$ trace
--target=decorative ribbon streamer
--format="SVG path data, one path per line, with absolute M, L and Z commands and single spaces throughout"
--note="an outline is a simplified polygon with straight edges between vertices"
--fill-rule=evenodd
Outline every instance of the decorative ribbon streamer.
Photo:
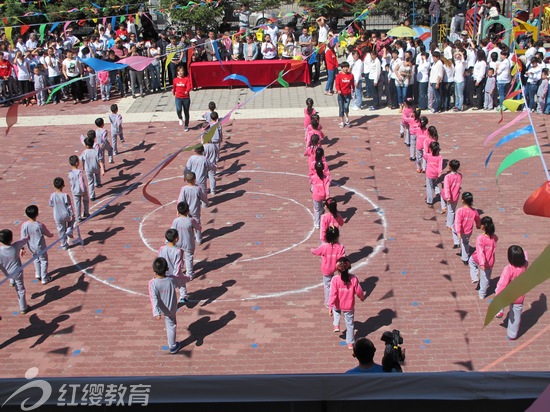
M 52 32 L 56 29 L 59 24 L 59 22 L 54 22 L 56 23 L 53 23 L 51 28 L 50 29 L 51 33 Z
M 40 40 L 42 42 L 44 41 L 45 35 L 46 24 L 41 24 L 39 28 Z
M 23 35 L 30 29 L 30 25 L 23 25 L 21 26 L 20 27 L 20 32 L 21 36 Z
M 222 70 L 227 71 L 223 64 L 222 65 L 222 60 L 220 56 L 218 45 L 218 42 L 216 41 L 211 43 L 215 54 L 216 59 L 218 60 L 222 69 Z
M 484 326 L 488 325 L 499 311 L 511 304 L 518 298 L 527 293 L 537 286 L 550 278 L 550 245 L 548 245 L 535 261 L 528 267 L 526 271 L 513 280 L 510 284 L 497 295 L 493 299 L 488 308 L 484 322 Z
M 155 177 L 165 168 L 180 154 L 182 150 L 178 150 L 178 151 L 171 155 L 157 166 L 152 172 L 157 169 L 158 169 L 148 182 L 144 186 L 142 192 L 144 197 L 149 201 L 154 204 L 161 206 L 163 206 L 161 202 L 155 197 L 147 193 L 147 189 Z
M 126 64 L 115 63 L 109 62 L 95 58 L 85 58 L 81 60 L 82 62 L 93 69 L 96 72 L 103 71 L 120 70 L 127 66 Z
M 168 68 L 170 63 L 176 54 L 176 52 L 173 52 L 168 54 L 166 59 L 165 66 L 165 72 L 168 72 L 169 68 Z M 166 88 L 166 75 L 164 78 L 164 88 Z
M 6 117 L 6 121 L 7 127 L 5 134 L 7 135 L 9 132 L 12 126 L 16 124 L 18 119 L 18 108 L 19 104 L 20 103 L 16 102 L 9 107 Z
M 318 47 L 307 60 L 308 65 L 312 65 L 314 64 L 318 61 L 317 59 L 318 51 Z
M 203 133 L 202 140 L 203 144 L 211 143 L 210 142 L 214 135 L 214 134 L 219 127 L 219 123 L 213 127 L 209 127 L 211 128 L 204 134 Z
M 5 32 L 7 40 L 8 40 L 12 47 L 14 47 L 14 45 L 12 37 L 12 27 L 5 27 Z
M 520 106 L 525 103 L 525 100 L 522 98 L 518 100 L 510 99 L 504 100 L 503 103 L 504 107 L 506 107 L 509 111 L 513 113 L 517 111 L 519 107 Z
M 536 190 L 524 203 L 523 210 L 525 214 L 543 217 L 550 217 L 550 181 L 547 181 Z
M 63 30 L 65 36 L 67 36 L 66 31 L 68 27 L 71 23 L 71 21 L 66 21 L 68 22 L 65 22 Z
M 133 69 L 137 71 L 143 71 L 156 59 L 143 56 L 132 56 L 124 59 L 118 60 L 120 61 L 117 63 L 121 63 L 127 65 Z
M 289 83 L 283 79 L 284 73 L 284 68 L 279 74 L 277 79 L 280 85 L 284 87 L 284 88 L 288 88 L 289 87 Z
M 531 125 L 530 125 L 511 133 L 504 137 L 499 140 L 493 149 L 490 153 L 485 162 L 485 168 L 486 168 L 492 156 L 495 149 L 514 139 L 526 134 L 533 133 L 534 129 Z
M 46 104 L 50 102 L 51 100 L 51 99 L 56 92 L 60 90 L 64 87 L 70 84 L 83 79 L 84 78 L 78 77 L 76 77 L 76 78 L 57 86 L 58 87 L 53 88 L 46 102 Z
M 504 130 L 516 124 L 527 116 L 528 114 L 527 112 L 523 112 L 520 114 L 514 119 L 500 128 L 496 131 L 490 134 L 485 140 L 483 144 L 485 145 Z
M 532 157 L 539 156 L 541 151 L 537 145 L 533 145 L 528 147 L 520 148 L 516 150 L 506 157 L 502 162 L 496 174 L 497 180 L 498 183 L 498 178 L 501 173 L 508 168 L 512 166 L 522 160 Z
M 244 76 L 237 74 L 232 74 L 227 76 L 223 79 L 223 81 L 232 80 L 236 80 L 241 82 L 245 84 L 249 87 L 252 92 L 256 93 L 264 89 L 265 87 L 260 86 L 260 87 L 252 87 L 248 79 Z

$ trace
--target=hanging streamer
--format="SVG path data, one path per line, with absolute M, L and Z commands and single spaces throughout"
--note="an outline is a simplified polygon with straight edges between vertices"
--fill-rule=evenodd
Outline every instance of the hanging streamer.
M 492 156 L 495 149 L 514 139 L 526 134 L 533 133 L 534 129 L 531 125 L 530 125 L 511 133 L 504 137 L 499 140 L 493 149 L 490 153 L 485 162 L 485 168 L 486 168 Z
M 536 190 L 525 202 L 523 208 L 525 214 L 543 217 L 550 217 L 550 181 L 547 181 Z
M 485 140 L 483 144 L 485 145 L 504 130 L 516 124 L 523 119 L 528 116 L 528 112 L 523 112 L 520 114 L 514 119 L 494 132 L 489 135 Z
M 550 278 L 550 245 L 548 245 L 541 255 L 530 264 L 526 271 L 513 280 L 510 284 L 497 295 L 493 299 L 488 308 L 483 326 L 486 326 L 494 319 L 496 314 L 501 310 L 514 302 L 518 298 L 526 294 L 534 288 Z
M 5 27 L 5 31 L 6 37 L 8 41 L 11 45 L 13 48 L 14 46 L 14 45 L 12 37 L 12 27 Z
M 71 21 L 66 21 L 68 22 L 65 22 L 63 30 L 63 32 L 66 38 L 67 34 L 66 31 L 68 27 L 71 23 Z
M 45 38 L 45 34 L 46 24 L 41 24 L 39 28 L 40 40 L 40 42 L 43 42 Z
M 519 107 L 520 106 L 525 103 L 525 101 L 522 97 L 522 99 L 517 100 L 511 99 L 505 100 L 504 99 L 503 104 L 509 111 L 513 113 L 517 111 Z
M 283 79 L 284 74 L 284 70 L 281 70 L 281 71 L 278 76 L 278 81 L 280 85 L 286 88 L 290 87 L 289 86 L 289 83 Z
M 255 87 L 251 86 L 249 80 L 244 76 L 236 74 L 231 74 L 223 79 L 223 81 L 232 80 L 236 80 L 240 81 L 248 86 L 252 92 L 256 93 L 264 89 L 266 87 Z
M 165 64 L 165 70 L 166 72 L 170 69 L 168 67 L 170 63 L 176 54 L 176 52 L 171 52 L 173 53 L 169 53 L 167 56 Z M 164 88 L 166 88 L 166 77 L 165 75 L 164 82 Z
M 53 89 L 52 90 L 46 102 L 46 104 L 50 102 L 55 93 L 60 90 L 64 87 L 73 83 L 77 81 L 81 81 L 83 79 L 80 77 L 76 77 L 76 78 L 62 84 L 58 86 Z
M 528 147 L 520 148 L 516 150 L 506 157 L 502 162 L 496 174 L 497 180 L 498 183 L 498 178 L 501 173 L 508 168 L 512 166 L 522 160 L 532 157 L 539 156 L 540 152 L 538 145 L 534 145 Z
M 55 22 L 54 24 L 53 22 L 51 29 L 50 27 L 50 32 L 52 32 L 56 29 L 59 24 L 59 22 Z
M 7 127 L 5 134 L 7 135 L 9 132 L 12 126 L 13 126 L 17 123 L 18 115 L 18 109 L 19 103 L 17 102 L 15 103 L 9 107 L 6 117 L 6 121 Z

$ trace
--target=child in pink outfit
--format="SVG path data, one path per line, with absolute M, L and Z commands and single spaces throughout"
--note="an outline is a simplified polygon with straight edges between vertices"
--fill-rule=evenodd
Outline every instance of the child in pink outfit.
M 325 167 L 322 161 L 317 161 L 315 164 L 315 172 L 309 176 L 310 180 L 314 210 L 314 225 L 317 230 L 320 226 L 320 218 L 324 211 L 323 202 L 330 196 L 329 191 L 331 180 L 330 175 L 324 173 Z
M 517 245 L 513 245 L 508 248 L 508 259 L 509 263 L 503 270 L 496 288 L 495 295 L 497 295 L 503 291 L 511 282 L 523 273 L 524 273 L 528 266 L 528 259 L 527 255 L 521 247 Z M 525 295 L 519 297 L 510 305 L 509 310 L 507 332 L 508 339 L 515 340 L 518 334 Z M 504 312 L 500 311 L 495 317 L 500 318 L 504 317 Z
M 323 275 L 324 291 L 324 304 L 328 309 L 328 304 L 331 280 L 336 269 L 336 263 L 338 259 L 345 256 L 345 247 L 339 243 L 339 232 L 338 228 L 331 226 L 327 230 L 325 235 L 327 242 L 320 245 L 319 247 L 311 249 L 311 253 L 317 256 L 322 256 L 321 265 L 321 271 Z
M 415 162 L 416 158 L 416 144 L 417 136 L 421 128 L 421 124 L 420 120 L 421 116 L 421 110 L 417 108 L 414 112 L 413 116 L 409 122 L 409 141 L 404 143 L 409 147 L 410 153 L 410 160 Z
M 325 200 L 325 205 L 329 212 L 322 215 L 321 219 L 320 232 L 320 238 L 322 243 L 326 242 L 326 230 L 331 226 L 338 228 L 343 227 L 344 221 L 341 215 L 337 209 L 337 202 L 332 198 L 330 197 Z
M 314 103 L 313 99 L 309 98 L 307 99 L 306 100 L 306 108 L 304 108 L 304 129 L 308 129 L 307 128 L 311 123 L 311 118 L 312 116 L 317 114 L 317 112 L 313 107 Z
M 317 148 L 321 147 L 320 138 L 321 137 L 317 134 L 315 133 L 310 136 L 309 135 L 309 140 L 306 141 L 306 148 L 304 151 L 304 156 L 305 156 L 311 159 L 312 155 L 313 157 L 315 156 L 315 152 Z
M 452 233 L 454 245 L 453 248 L 457 250 L 460 246 L 460 240 L 454 228 L 455 216 L 457 205 L 460 195 L 462 176 L 458 171 L 460 167 L 460 161 L 454 159 L 449 162 L 449 173 L 445 175 L 443 184 L 442 199 L 442 212 L 446 211 L 447 215 L 446 226 Z
M 330 173 L 326 159 L 324 155 L 324 148 L 318 147 L 313 154 L 313 155 L 308 158 L 308 176 L 311 178 L 312 175 L 316 174 L 315 166 L 317 162 L 322 162 L 323 166 L 323 175 L 330 177 Z
M 412 99 L 409 98 L 405 100 L 403 108 L 400 129 L 400 137 L 405 138 L 404 143 L 406 144 L 410 144 L 410 134 L 409 132 L 410 122 L 414 117 L 414 111 L 412 107 Z
M 324 138 L 324 134 L 322 131 L 322 127 L 319 122 L 319 116 L 314 114 L 311 118 L 311 122 L 307 127 L 305 131 L 305 136 L 304 140 L 307 147 L 308 146 L 310 141 L 313 134 L 317 134 L 319 137 L 319 143 L 321 143 Z
M 439 188 L 437 185 L 437 181 L 440 177 L 442 173 L 442 162 L 443 160 L 439 153 L 441 151 L 438 143 L 434 141 L 430 145 L 428 152 L 423 154 L 423 157 L 426 161 L 426 202 L 431 208 L 433 204 L 435 194 L 439 193 Z
M 428 135 L 428 131 L 427 127 L 428 121 L 427 117 L 423 116 L 420 119 L 420 127 L 416 133 L 416 152 L 415 156 L 417 173 L 421 173 L 425 171 L 425 163 L 423 157 L 423 153 L 424 141 Z
M 471 279 L 473 284 L 479 281 L 479 298 L 484 299 L 486 295 L 495 261 L 495 254 L 498 238 L 495 234 L 495 227 L 492 218 L 486 216 L 481 219 L 481 228 L 483 232 L 476 240 L 476 248 L 469 261 Z
M 332 278 L 330 288 L 330 295 L 328 303 L 329 311 L 329 316 L 334 316 L 333 323 L 333 328 L 334 332 L 340 332 L 340 319 L 343 312 L 346 327 L 346 342 L 348 349 L 353 349 L 354 339 L 354 317 L 355 295 L 362 301 L 366 299 L 363 291 L 356 276 L 349 273 L 351 266 L 349 259 L 345 257 L 341 257 L 336 263 L 337 275 Z
M 475 224 L 478 229 L 480 228 L 480 219 L 479 214 L 476 210 L 472 208 L 473 202 L 473 195 L 469 192 L 462 193 L 462 199 L 463 207 L 457 210 L 455 221 L 455 229 L 457 236 L 461 241 L 461 258 L 465 266 L 470 264 L 467 262 L 469 261 L 470 251 L 469 241 Z

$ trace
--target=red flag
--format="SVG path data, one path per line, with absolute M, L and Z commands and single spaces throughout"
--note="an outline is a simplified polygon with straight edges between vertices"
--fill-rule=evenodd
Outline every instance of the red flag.
M 18 109 L 19 103 L 15 102 L 12 106 L 9 107 L 6 117 L 6 125 L 7 123 L 6 135 L 8 134 L 12 126 L 16 124 L 18 119 Z
M 525 202 L 523 208 L 525 214 L 544 217 L 550 217 L 550 181 L 547 181 L 538 188 Z
M 30 25 L 21 25 L 20 30 L 20 34 L 23 35 L 30 29 Z

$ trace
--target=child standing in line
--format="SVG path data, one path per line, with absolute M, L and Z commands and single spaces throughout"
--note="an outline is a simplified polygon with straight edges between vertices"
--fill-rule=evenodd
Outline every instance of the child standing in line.
M 420 127 L 416 131 L 416 155 L 415 153 L 416 169 L 417 173 L 421 173 L 426 170 L 425 168 L 425 164 L 423 156 L 423 149 L 424 141 L 428 135 L 428 131 L 427 127 L 428 123 L 428 118 L 425 116 L 420 116 Z
M 97 132 L 93 130 L 88 130 L 85 136 L 81 135 L 82 144 L 86 147 L 86 143 L 85 142 L 86 138 L 92 139 L 93 144 L 93 148 L 97 153 L 97 157 L 101 174 L 104 175 L 105 171 L 105 166 L 104 155 L 105 149 L 104 136 L 98 136 Z
M 69 163 L 71 166 L 71 170 L 69 173 L 69 181 L 75 206 L 75 211 L 76 221 L 79 222 L 89 217 L 89 200 L 82 172 L 79 168 L 80 164 L 79 158 L 75 155 L 71 155 L 69 158 Z M 83 215 L 81 214 L 82 210 L 83 206 Z
M 108 139 L 108 131 L 104 127 L 104 122 L 103 118 L 98 118 L 94 121 L 97 128 L 95 131 L 95 141 L 98 146 L 99 150 L 100 158 L 103 164 L 103 168 L 105 171 L 105 163 L 104 159 L 105 155 L 105 150 L 107 150 L 109 163 L 111 164 L 114 162 L 113 157 L 113 150 L 110 143 Z
M 320 236 L 321 242 L 326 242 L 326 230 L 331 226 L 338 228 L 343 227 L 344 221 L 341 215 L 337 209 L 337 203 L 331 196 L 325 200 L 325 205 L 329 212 L 322 215 L 321 219 L 320 228 Z
M 194 172 L 196 179 L 196 184 L 202 189 L 205 194 L 207 193 L 207 180 L 209 171 L 216 171 L 217 167 L 210 162 L 204 155 L 205 150 L 203 145 L 199 145 L 195 150 L 195 155 L 190 156 L 187 162 L 184 172 L 184 177 L 187 172 Z M 207 208 L 207 200 L 202 202 L 202 207 Z
M 460 167 L 460 161 L 454 159 L 449 162 L 449 172 L 444 176 L 443 191 L 441 196 L 442 200 L 442 208 L 447 212 L 446 226 L 452 233 L 454 245 L 453 248 L 457 250 L 460 246 L 460 240 L 455 231 L 455 216 L 457 205 L 460 195 L 462 176 L 458 171 Z
M 417 108 L 414 112 L 413 116 L 409 122 L 409 142 L 405 141 L 405 146 L 409 147 L 410 157 L 410 161 L 416 161 L 416 146 L 417 134 L 419 133 L 421 126 L 420 120 L 421 116 L 421 110 Z
M 178 232 L 176 229 L 168 229 L 165 233 L 166 244 L 158 249 L 158 257 L 164 258 L 168 264 L 168 270 L 166 276 L 174 278 L 176 286 L 179 287 L 180 293 L 180 303 L 188 303 L 188 295 L 186 286 L 187 278 L 182 274 L 183 256 L 183 251 L 179 248 L 176 245 L 179 239 Z
M 37 91 L 36 95 L 37 105 L 41 106 L 46 104 L 47 94 L 46 90 L 42 90 L 47 87 L 47 80 L 44 74 L 37 65 L 33 71 L 34 75 L 33 76 L 34 87 L 35 91 Z
M 200 187 L 196 185 L 196 178 L 194 172 L 187 172 L 184 177 L 186 184 L 181 189 L 178 199 L 178 203 L 185 202 L 189 207 L 189 216 L 192 218 L 201 226 L 201 203 L 207 203 L 207 195 Z M 201 229 L 195 230 L 196 240 L 198 244 L 202 244 L 202 236 Z
M 471 279 L 473 284 L 479 282 L 479 299 L 485 299 L 495 260 L 495 252 L 498 240 L 498 238 L 495 234 L 495 226 L 491 217 L 485 216 L 481 219 L 481 228 L 483 233 L 479 235 L 476 241 L 476 248 L 469 261 Z
M 123 143 L 125 142 L 123 134 L 122 117 L 118 112 L 118 107 L 116 104 L 112 104 L 110 108 L 112 113 L 109 116 L 109 120 L 111 124 L 111 143 L 112 151 L 113 155 L 118 155 L 117 139 L 120 139 L 120 142 Z
M 469 243 L 470 238 L 473 231 L 474 223 L 479 230 L 481 224 L 479 214 L 476 209 L 473 209 L 473 195 L 469 192 L 462 193 L 462 202 L 463 206 L 457 210 L 455 220 L 455 229 L 457 236 L 461 241 L 461 257 L 462 261 L 465 266 L 469 265 L 470 248 Z
M 209 143 L 215 145 L 216 149 L 216 155 L 214 164 L 216 164 L 219 159 L 219 155 L 221 148 L 221 143 L 223 139 L 223 135 L 221 123 L 220 125 L 218 121 L 219 118 L 218 113 L 214 111 L 210 115 L 210 128 L 216 128 Z M 212 185 L 211 188 L 212 191 Z M 204 140 L 203 143 L 204 145 Z
M 189 205 L 183 201 L 178 203 L 177 210 L 178 215 L 174 220 L 172 224 L 172 228 L 177 230 L 179 239 L 175 246 L 183 250 L 184 254 L 186 270 L 186 275 L 189 280 L 193 280 L 194 276 L 193 263 L 193 257 L 195 250 L 195 230 L 201 231 L 201 227 L 198 222 L 189 216 Z
M 548 68 L 544 68 L 541 73 L 541 81 L 538 87 L 537 92 L 537 113 L 540 114 L 544 113 L 545 108 L 548 91 L 548 80 L 549 70 Z
M 429 147 L 429 151 L 423 154 L 423 156 L 426 161 L 426 202 L 429 207 L 433 207 L 434 196 L 440 191 L 437 185 L 437 181 L 440 177 L 442 173 L 442 162 L 443 160 L 439 153 L 440 149 L 438 142 L 433 141 Z
M 344 62 L 340 64 L 342 71 L 336 75 L 335 83 L 335 87 L 338 94 L 338 100 L 340 124 L 340 128 L 344 128 L 346 126 L 350 127 L 349 114 L 349 107 L 351 100 L 352 93 L 354 92 L 354 79 L 353 74 L 350 73 L 350 66 L 348 62 Z
M 497 295 L 503 291 L 512 281 L 523 273 L 528 268 L 528 262 L 527 255 L 521 247 L 517 245 L 513 245 L 508 248 L 508 260 L 509 264 L 504 268 L 496 288 L 495 295 Z M 516 340 L 519 329 L 525 296 L 524 294 L 515 300 L 509 307 L 507 334 L 509 340 Z M 504 317 L 504 312 L 500 311 L 495 317 L 500 318 Z
M 405 144 L 410 144 L 410 137 L 409 133 L 410 121 L 414 118 L 413 102 L 412 98 L 407 98 L 404 102 L 403 106 L 401 122 L 400 129 L 400 137 L 405 139 Z
M 61 247 L 65 250 L 69 249 L 68 237 L 72 239 L 73 237 L 74 216 L 71 202 L 69 196 L 62 191 L 65 186 L 64 181 L 61 177 L 56 177 L 53 182 L 55 190 L 50 197 L 49 204 L 53 209 L 54 218 L 61 243 Z M 80 236 L 77 239 L 73 240 L 73 244 L 82 243 Z
M 496 81 L 495 72 L 493 68 L 488 68 L 487 76 L 484 91 L 484 110 L 493 110 L 494 108 L 493 96 L 496 86 Z
M 40 253 L 47 248 L 44 236 L 51 238 L 53 235 L 44 224 L 37 221 L 37 219 L 39 212 L 37 205 L 31 205 L 26 208 L 25 213 L 29 219 L 27 222 L 24 222 L 21 228 L 21 238 L 28 238 L 28 248 L 32 255 L 34 260 L 35 272 L 35 278 L 40 280 L 43 285 L 49 283 L 51 279 L 47 276 L 48 268 L 48 252 Z
M 164 314 L 169 350 L 170 354 L 176 354 L 182 347 L 181 342 L 176 342 L 177 316 L 176 318 L 177 306 L 176 286 L 173 277 L 167 277 L 168 265 L 167 261 L 160 256 L 153 261 L 153 270 L 156 276 L 149 281 L 149 294 L 154 318 L 160 320 Z
M 424 140 L 423 145 L 423 153 L 430 153 L 430 144 L 433 142 L 438 142 L 438 132 L 435 126 L 431 126 L 426 130 L 428 131 L 427 135 Z
M 325 136 L 321 129 L 323 129 L 320 124 L 320 120 L 318 114 L 313 114 L 311 118 L 310 124 L 306 128 L 305 135 L 305 139 L 304 139 L 306 147 L 309 146 L 311 138 L 313 134 L 317 134 L 319 137 L 319 142 L 321 143 Z
M 314 102 L 312 98 L 307 98 L 306 101 L 306 108 L 304 108 L 304 129 L 308 129 L 307 128 L 311 123 L 311 119 L 313 115 L 317 114 L 317 111 L 313 108 Z
M 24 283 L 22 266 L 21 262 L 21 258 L 25 253 L 24 248 L 28 241 L 28 238 L 23 238 L 13 243 L 13 234 L 11 230 L 7 229 L 4 229 L 0 231 L 0 269 L 6 277 L 10 277 L 10 281 L 13 280 L 12 286 L 14 286 L 18 296 L 20 311 L 21 314 L 25 314 L 28 312 L 29 308 L 26 301 L 26 293 Z
M 331 226 L 326 231 L 325 235 L 326 243 L 323 243 L 316 248 L 311 248 L 311 253 L 317 256 L 321 256 L 321 271 L 323 276 L 324 290 L 324 304 L 326 308 L 328 308 L 331 280 L 336 269 L 336 263 L 338 259 L 345 256 L 345 247 L 339 243 L 339 229 L 335 227 Z
M 87 137 L 84 141 L 86 148 L 80 156 L 80 160 L 82 164 L 82 167 L 85 172 L 88 183 L 89 196 L 91 201 L 95 201 L 95 187 L 101 188 L 101 181 L 100 172 L 105 173 L 101 169 L 98 152 L 94 149 L 94 139 Z M 91 131 L 95 134 L 95 132 Z
M 310 158 L 315 158 L 315 155 L 316 149 L 321 147 L 320 142 L 319 135 L 314 133 L 311 137 L 309 144 L 304 151 L 304 156 L 308 157 L 308 160 L 312 159 Z
M 212 195 L 216 193 L 216 179 L 217 161 L 219 157 L 219 149 L 217 145 L 213 142 L 209 143 L 203 144 L 204 150 L 204 155 L 209 162 L 213 165 L 216 170 L 212 169 L 208 170 L 208 174 L 209 186 L 210 187 L 209 192 Z
M 325 174 L 324 170 L 325 166 L 320 160 L 315 163 L 315 173 L 310 175 L 310 180 L 314 209 L 314 223 L 315 229 L 320 229 L 320 218 L 324 211 L 323 203 L 329 196 L 330 198 L 329 190 L 331 179 L 329 175 Z
M 362 301 L 366 299 L 363 291 L 356 276 L 349 273 L 351 266 L 350 260 L 346 257 L 340 257 L 336 263 L 336 276 L 332 276 L 330 287 L 330 295 L 328 303 L 329 311 L 329 316 L 333 316 L 333 331 L 336 333 L 340 332 L 340 319 L 343 312 L 346 329 L 346 343 L 348 349 L 353 349 L 354 341 L 354 317 L 355 295 Z
M 317 162 L 321 162 L 323 165 L 323 174 L 330 179 L 330 173 L 329 169 L 328 164 L 324 155 L 324 150 L 322 147 L 318 147 L 315 151 L 314 155 L 309 157 L 308 161 L 309 165 L 309 171 L 308 175 L 311 178 L 312 175 L 316 174 L 315 166 Z
M 207 123 L 205 127 L 207 128 L 212 125 L 211 124 L 212 122 L 211 115 L 216 109 L 216 103 L 212 101 L 208 103 L 208 109 L 209 109 L 202 117 L 206 123 Z

